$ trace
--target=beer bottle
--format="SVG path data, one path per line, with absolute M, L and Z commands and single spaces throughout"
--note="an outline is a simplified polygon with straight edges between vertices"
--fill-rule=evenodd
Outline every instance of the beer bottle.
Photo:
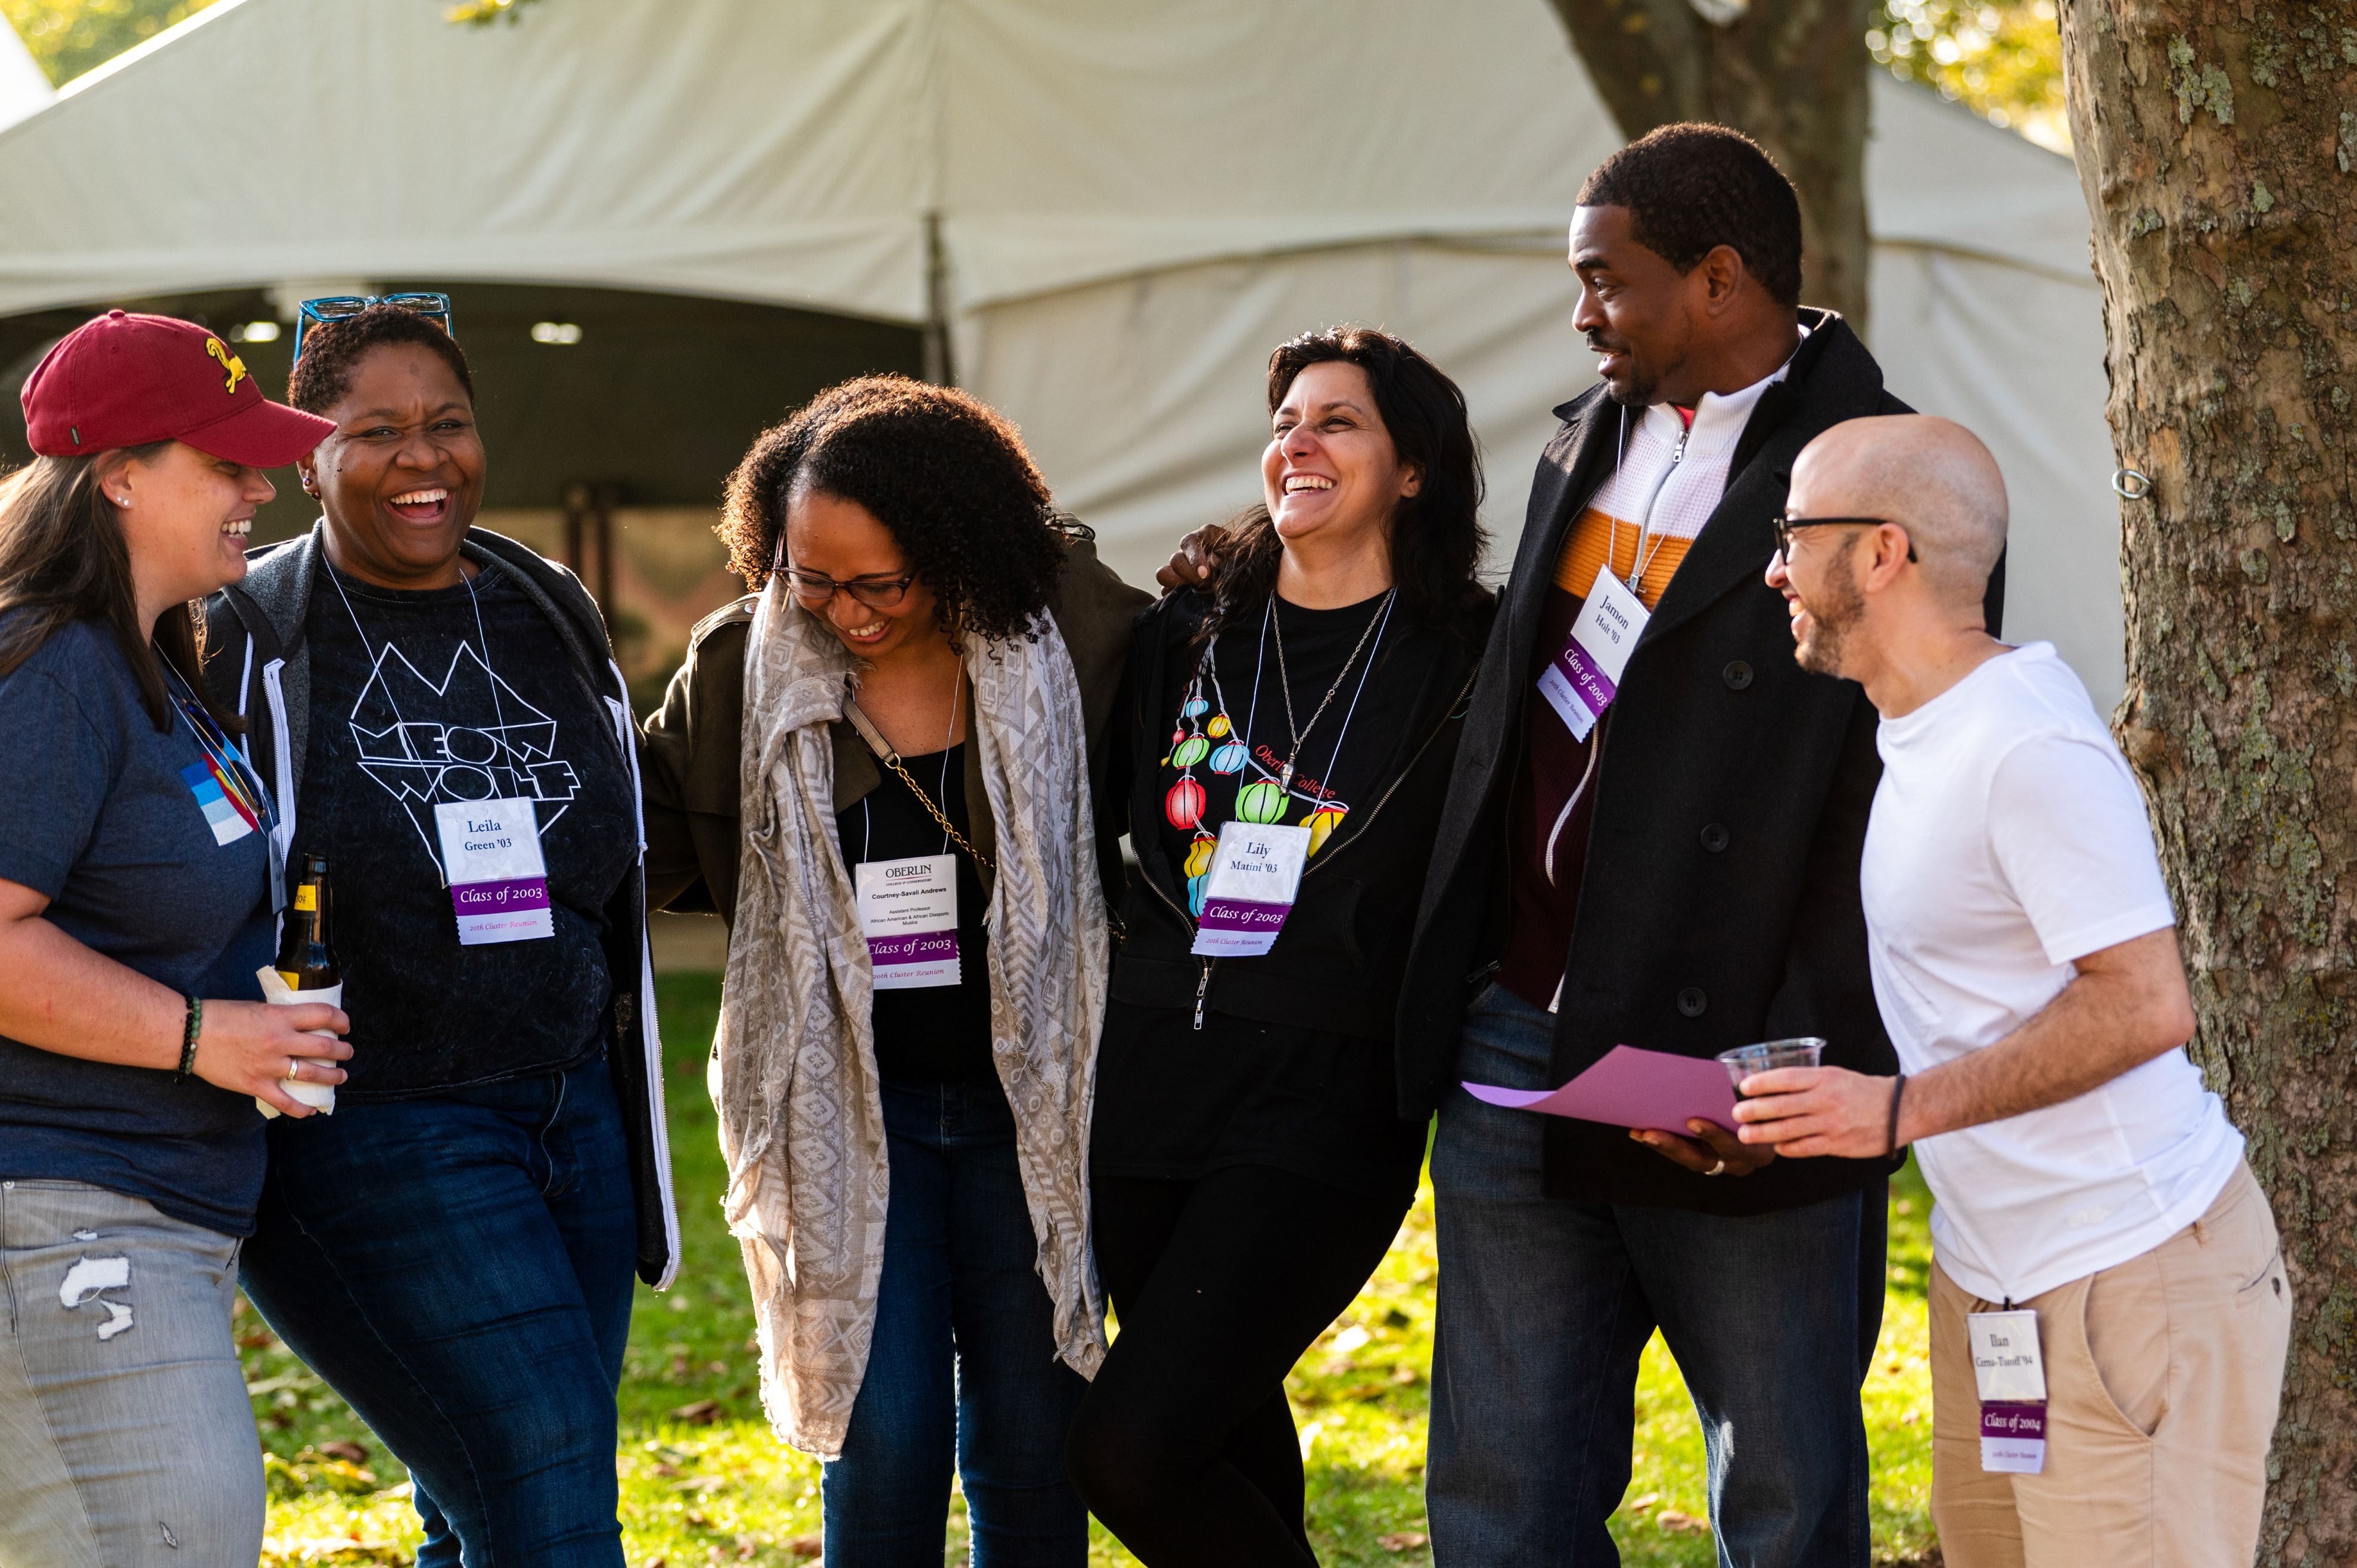
M 328 863 L 324 855 L 305 855 L 301 877 L 285 918 L 281 942 L 274 967 L 292 992 L 323 990 L 339 984 L 342 977 L 330 934 L 331 897 Z

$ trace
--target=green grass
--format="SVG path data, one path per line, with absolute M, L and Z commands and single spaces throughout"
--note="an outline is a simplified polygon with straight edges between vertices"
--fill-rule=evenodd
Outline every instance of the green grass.
M 723 1175 L 703 1070 L 718 1004 L 718 977 L 694 973 L 659 980 L 684 1255 L 678 1285 L 663 1295 L 640 1288 L 620 1398 L 619 1467 L 626 1554 L 634 1568 L 805 1563 L 819 1555 L 818 1466 L 774 1439 L 759 1413 L 750 1309 L 736 1247 L 718 1217 Z M 1348 1313 L 1310 1348 L 1288 1383 L 1307 1455 L 1311 1534 L 1326 1564 L 1426 1564 L 1422 1489 L 1436 1264 L 1428 1185 L 1383 1265 Z M 403 1470 L 344 1403 L 276 1342 L 241 1300 L 238 1330 L 270 1470 L 272 1498 L 264 1568 L 299 1563 L 409 1563 L 420 1537 Z M 1871 1504 L 1878 1563 L 1913 1563 L 1929 1552 L 1930 1402 L 1924 1292 L 1929 1265 L 1928 1199 L 1911 1165 L 1893 1188 L 1889 1293 L 1880 1346 L 1864 1399 L 1877 1477 Z M 1657 1337 L 1646 1352 L 1639 1388 L 1634 1479 L 1612 1529 L 1631 1568 L 1706 1568 L 1716 1560 L 1707 1530 L 1701 1436 L 1676 1369 Z M 1135 1563 L 1099 1528 L 1093 1534 L 1092 1566 Z M 954 1501 L 944 1562 L 964 1561 L 963 1502 Z

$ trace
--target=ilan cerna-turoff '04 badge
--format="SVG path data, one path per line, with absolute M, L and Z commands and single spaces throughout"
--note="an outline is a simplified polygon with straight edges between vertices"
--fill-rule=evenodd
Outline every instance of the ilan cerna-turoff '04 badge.
M 2045 1450 L 2047 1385 L 2043 1375 L 2037 1313 L 2021 1309 L 1968 1314 L 1968 1335 L 1980 1402 L 1982 1467 L 1986 1472 L 2036 1475 L 2042 1471 Z

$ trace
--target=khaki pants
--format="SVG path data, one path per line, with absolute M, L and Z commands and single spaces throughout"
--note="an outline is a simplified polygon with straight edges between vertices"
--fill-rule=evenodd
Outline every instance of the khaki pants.
M 1968 1295 L 1934 1263 L 1929 1318 L 1934 1405 L 1933 1516 L 1949 1568 L 2239 1568 L 2254 1560 L 2293 1308 L 2267 1198 L 2244 1165 L 2201 1219 L 2141 1256 L 2016 1305 L 2037 1310 L 2048 1386 L 2047 1452 L 2041 1475 L 1988 1474 L 1980 1469 L 1978 1395 L 1968 1353 L 1965 1315 L 1997 1305 Z

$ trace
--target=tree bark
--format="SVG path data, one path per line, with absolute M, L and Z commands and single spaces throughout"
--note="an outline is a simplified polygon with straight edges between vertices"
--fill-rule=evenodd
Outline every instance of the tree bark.
M 2357 1563 L 2357 1051 L 2352 853 L 2357 853 L 2357 504 L 2351 492 L 2357 420 L 2357 17 L 2346 6 L 2222 0 L 2064 0 L 2061 11 L 2070 116 L 2105 303 L 2110 422 L 2121 466 L 2151 476 L 2150 497 L 2121 507 L 2129 683 L 2115 722 L 2150 796 L 2202 1020 L 2193 1051 L 2250 1142 L 2250 1159 L 2275 1204 L 2298 1307 L 2260 1561 L 2295 1568 Z
M 1867 0 L 1754 0 L 1724 27 L 1706 20 L 1688 0 L 1551 0 L 1623 134 L 1633 139 L 1666 123 L 1706 120 L 1741 131 L 1760 144 L 1795 184 L 1803 217 L 1803 301 L 1838 310 L 1863 334 L 1867 305 L 1868 240 L 1862 162 L 1869 120 Z

